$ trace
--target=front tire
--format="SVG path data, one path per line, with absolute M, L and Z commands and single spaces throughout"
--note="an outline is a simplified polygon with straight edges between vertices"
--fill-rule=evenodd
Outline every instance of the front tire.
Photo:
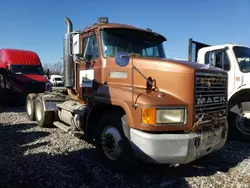
M 35 101 L 35 118 L 38 124 L 38 126 L 43 127 L 47 127 L 52 126 L 53 122 L 53 117 L 54 113 L 53 111 L 49 111 L 45 112 L 43 106 L 42 98 L 41 97 L 37 97 Z
M 246 142 L 250 142 L 250 120 L 248 118 L 244 117 L 244 114 L 238 114 L 231 112 L 229 112 L 228 122 L 229 124 L 230 137 L 234 139 Z
M 99 151 L 101 156 L 105 163 L 110 168 L 117 171 L 125 171 L 133 169 L 136 165 L 137 161 L 133 154 L 133 153 L 130 141 L 126 131 L 124 131 L 124 127 L 128 128 L 127 121 L 123 121 L 126 119 L 126 115 L 122 116 L 118 114 L 107 114 L 102 117 L 100 121 L 96 124 L 95 128 L 97 129 L 97 133 L 95 137 L 96 139 L 96 146 Z

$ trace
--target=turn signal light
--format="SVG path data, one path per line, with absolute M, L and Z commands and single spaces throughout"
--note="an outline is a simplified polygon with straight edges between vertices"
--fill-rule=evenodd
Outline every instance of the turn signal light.
M 156 122 L 156 109 L 154 108 L 142 108 L 142 112 L 141 121 L 143 124 L 155 124 Z

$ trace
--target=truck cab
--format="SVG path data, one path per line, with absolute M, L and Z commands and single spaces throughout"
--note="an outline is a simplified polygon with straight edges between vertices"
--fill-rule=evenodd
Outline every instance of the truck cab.
M 39 57 L 35 52 L 26 50 L 14 49 L 0 49 L 0 67 L 2 86 L 6 91 L 10 92 L 10 100 L 12 104 L 25 104 L 26 96 L 30 93 L 40 93 L 46 91 L 46 80 L 44 76 L 43 69 Z
M 250 141 L 250 48 L 242 45 L 229 43 L 230 44 L 216 45 L 210 45 L 195 41 L 189 38 L 189 60 L 202 64 L 215 67 L 226 71 L 228 75 L 228 111 L 229 109 L 228 117 L 231 136 L 243 140 Z
M 129 168 L 139 159 L 147 162 L 171 164 L 183 164 L 188 163 L 208 154 L 216 151 L 223 147 L 226 141 L 228 128 L 226 120 L 227 92 L 227 76 L 226 71 L 190 62 L 166 58 L 163 43 L 167 40 L 164 36 L 149 29 L 143 29 L 124 24 L 110 23 L 107 18 L 98 18 L 98 22 L 82 30 L 73 30 L 73 25 L 69 18 L 65 18 L 66 26 L 64 49 L 64 85 L 67 89 L 67 94 L 58 95 L 53 93 L 36 95 L 35 99 L 29 96 L 28 100 L 35 101 L 34 118 L 39 126 L 43 127 L 53 125 L 67 132 L 77 132 L 82 134 L 81 138 L 94 143 L 100 154 L 110 167 Z M 215 87 L 220 85 L 220 90 Z

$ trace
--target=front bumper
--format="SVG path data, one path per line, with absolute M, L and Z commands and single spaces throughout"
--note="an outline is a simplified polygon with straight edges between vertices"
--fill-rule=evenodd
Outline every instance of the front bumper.
M 223 147 L 226 141 L 227 137 L 228 125 L 223 128 L 218 128 L 211 132 L 207 132 L 200 134 L 193 133 L 187 134 L 153 134 L 144 132 L 134 129 L 130 129 L 130 134 L 132 146 L 135 155 L 140 159 L 146 162 L 160 163 L 171 164 L 184 164 L 188 163 L 219 149 Z
M 63 86 L 64 85 L 63 82 L 56 82 L 55 81 L 54 86 Z

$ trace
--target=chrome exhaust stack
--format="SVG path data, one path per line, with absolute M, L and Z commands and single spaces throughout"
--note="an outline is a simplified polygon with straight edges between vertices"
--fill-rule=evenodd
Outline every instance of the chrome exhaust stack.
M 72 27 L 73 29 L 72 23 L 69 18 L 65 17 L 65 22 L 67 26 L 67 29 L 64 40 L 64 79 L 65 77 L 64 85 L 67 89 L 68 94 L 72 100 L 77 101 L 79 101 L 80 100 L 78 95 L 74 88 L 73 89 L 74 85 L 73 83 L 75 82 L 76 84 L 76 81 L 73 76 L 73 59 L 71 46 L 72 42 L 70 35 L 71 31 L 72 33 Z M 74 82 L 73 81 L 74 80 Z
M 71 54 L 71 46 L 70 46 L 72 42 L 70 36 L 71 31 L 72 33 L 72 23 L 69 18 L 65 17 L 65 22 L 67 26 L 67 29 L 64 40 L 64 86 L 67 88 L 73 88 L 73 57 L 69 54 Z

